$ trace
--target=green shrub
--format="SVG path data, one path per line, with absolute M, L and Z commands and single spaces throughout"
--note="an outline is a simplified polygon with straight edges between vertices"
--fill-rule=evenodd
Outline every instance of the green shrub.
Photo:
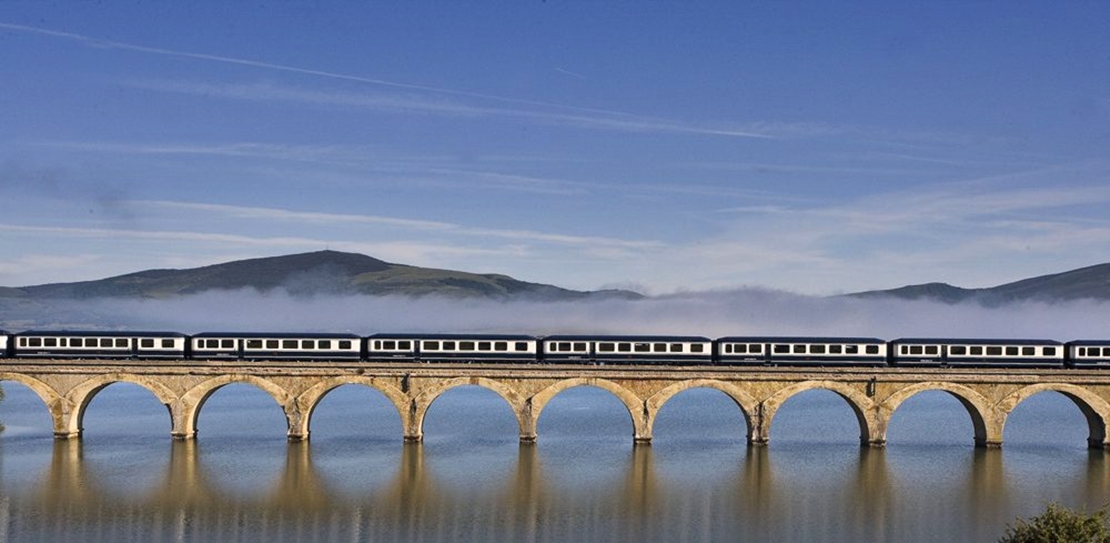
M 1005 536 L 1000 539 L 998 543 L 1110 543 L 1110 529 L 1107 525 L 1107 511 L 1105 507 L 1091 514 L 1076 512 L 1052 502 L 1043 514 L 1026 520 L 1019 518 L 1015 525 L 1008 526 Z

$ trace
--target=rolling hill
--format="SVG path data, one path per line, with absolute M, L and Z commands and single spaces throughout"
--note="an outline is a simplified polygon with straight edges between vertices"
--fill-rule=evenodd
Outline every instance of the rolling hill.
M 155 269 L 91 281 L 50 284 L 13 288 L 0 288 L 0 298 L 21 298 L 27 300 L 113 298 L 152 298 L 163 299 L 215 290 L 254 289 L 262 293 L 280 289 L 297 296 L 353 294 L 415 296 L 437 295 L 456 298 L 521 299 L 544 301 L 577 300 L 604 297 L 634 299 L 642 296 L 630 291 L 576 291 L 549 285 L 520 281 L 504 275 L 471 273 L 394 264 L 360 254 L 331 251 L 315 252 L 237 261 L 189 269 Z

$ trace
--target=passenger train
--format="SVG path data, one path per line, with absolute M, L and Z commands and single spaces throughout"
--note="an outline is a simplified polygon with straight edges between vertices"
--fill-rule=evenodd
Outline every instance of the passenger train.
M 864 337 L 731 336 L 714 339 L 699 336 L 593 335 L 429 334 L 376 334 L 367 336 L 339 333 L 238 333 L 210 332 L 191 335 L 175 332 L 131 331 L 30 331 L 11 333 L 0 330 L 0 356 L 6 358 L 145 359 L 236 361 L 240 360 L 345 361 L 376 363 L 511 363 L 516 364 L 740 366 L 1002 367 L 1057 368 L 1110 368 L 1110 340 L 1080 340 L 1063 343 L 1054 340 L 1000 339 L 903 338 L 889 341 Z

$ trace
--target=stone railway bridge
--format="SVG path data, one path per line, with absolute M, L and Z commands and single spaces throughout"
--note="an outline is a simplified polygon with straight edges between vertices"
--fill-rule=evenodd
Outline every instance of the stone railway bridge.
M 683 367 L 378 364 L 331 362 L 225 362 L 141 360 L 48 360 L 20 359 L 0 363 L 0 380 L 22 383 L 39 395 L 51 414 L 56 439 L 80 438 L 84 411 L 98 391 L 116 382 L 134 383 L 152 392 L 169 410 L 174 439 L 195 439 L 199 413 L 207 398 L 222 386 L 235 383 L 249 383 L 268 393 L 282 407 L 288 422 L 288 438 L 293 441 L 308 440 L 310 419 L 317 404 L 332 389 L 353 383 L 376 389 L 392 402 L 401 417 L 405 441 L 421 442 L 425 413 L 442 393 L 459 386 L 476 385 L 495 391 L 515 412 L 522 443 L 537 440 L 537 421 L 548 402 L 561 391 L 578 386 L 594 386 L 610 392 L 627 407 L 632 423 L 635 443 L 650 443 L 657 414 L 672 396 L 692 388 L 714 388 L 729 396 L 743 410 L 749 444 L 762 445 L 769 441 L 771 424 L 778 409 L 795 394 L 814 389 L 830 390 L 845 399 L 858 418 L 861 444 L 878 447 L 885 446 L 887 426 L 898 406 L 917 393 L 937 389 L 953 395 L 967 410 L 973 425 L 976 446 L 1000 448 L 1007 415 L 1023 400 L 1042 391 L 1056 391 L 1073 400 L 1089 424 L 1089 447 L 1110 450 L 1107 427 L 1110 422 L 1110 371 L 1087 370 L 738 367 Z

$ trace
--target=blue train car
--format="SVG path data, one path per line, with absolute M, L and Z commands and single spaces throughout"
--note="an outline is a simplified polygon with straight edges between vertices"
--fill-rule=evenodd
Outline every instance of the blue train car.
M 1062 368 L 1065 364 L 1065 345 L 1057 341 L 1036 339 L 1000 339 L 900 338 L 890 342 L 891 350 L 891 363 L 895 366 L 938 367 L 1019 367 Z
M 190 338 L 190 356 L 195 359 L 290 360 L 360 360 L 363 353 L 361 337 L 355 334 L 335 333 L 241 333 L 207 332 L 194 335 Z
M 857 337 L 835 337 L 731 336 L 717 339 L 715 344 L 717 363 L 723 365 L 835 365 L 858 366 L 882 366 L 888 363 L 888 351 L 886 341 L 877 338 Z
M 713 340 L 699 336 L 653 336 L 637 335 L 629 336 L 607 335 L 555 335 L 545 337 L 541 340 L 543 357 L 542 362 L 556 364 L 599 364 L 652 365 L 710 365 L 713 361 Z
M 1065 345 L 1066 353 L 1066 364 L 1071 367 L 1078 368 L 1110 368 L 1110 340 L 1078 340 L 1069 342 Z
M 370 335 L 366 339 L 366 360 L 370 362 L 494 363 L 534 363 L 539 359 L 538 340 L 534 337 L 525 335 L 463 334 L 383 334 Z
M 13 355 L 18 357 L 89 358 L 153 358 L 176 359 L 185 358 L 187 335 L 175 332 L 97 331 L 27 331 L 9 336 Z

